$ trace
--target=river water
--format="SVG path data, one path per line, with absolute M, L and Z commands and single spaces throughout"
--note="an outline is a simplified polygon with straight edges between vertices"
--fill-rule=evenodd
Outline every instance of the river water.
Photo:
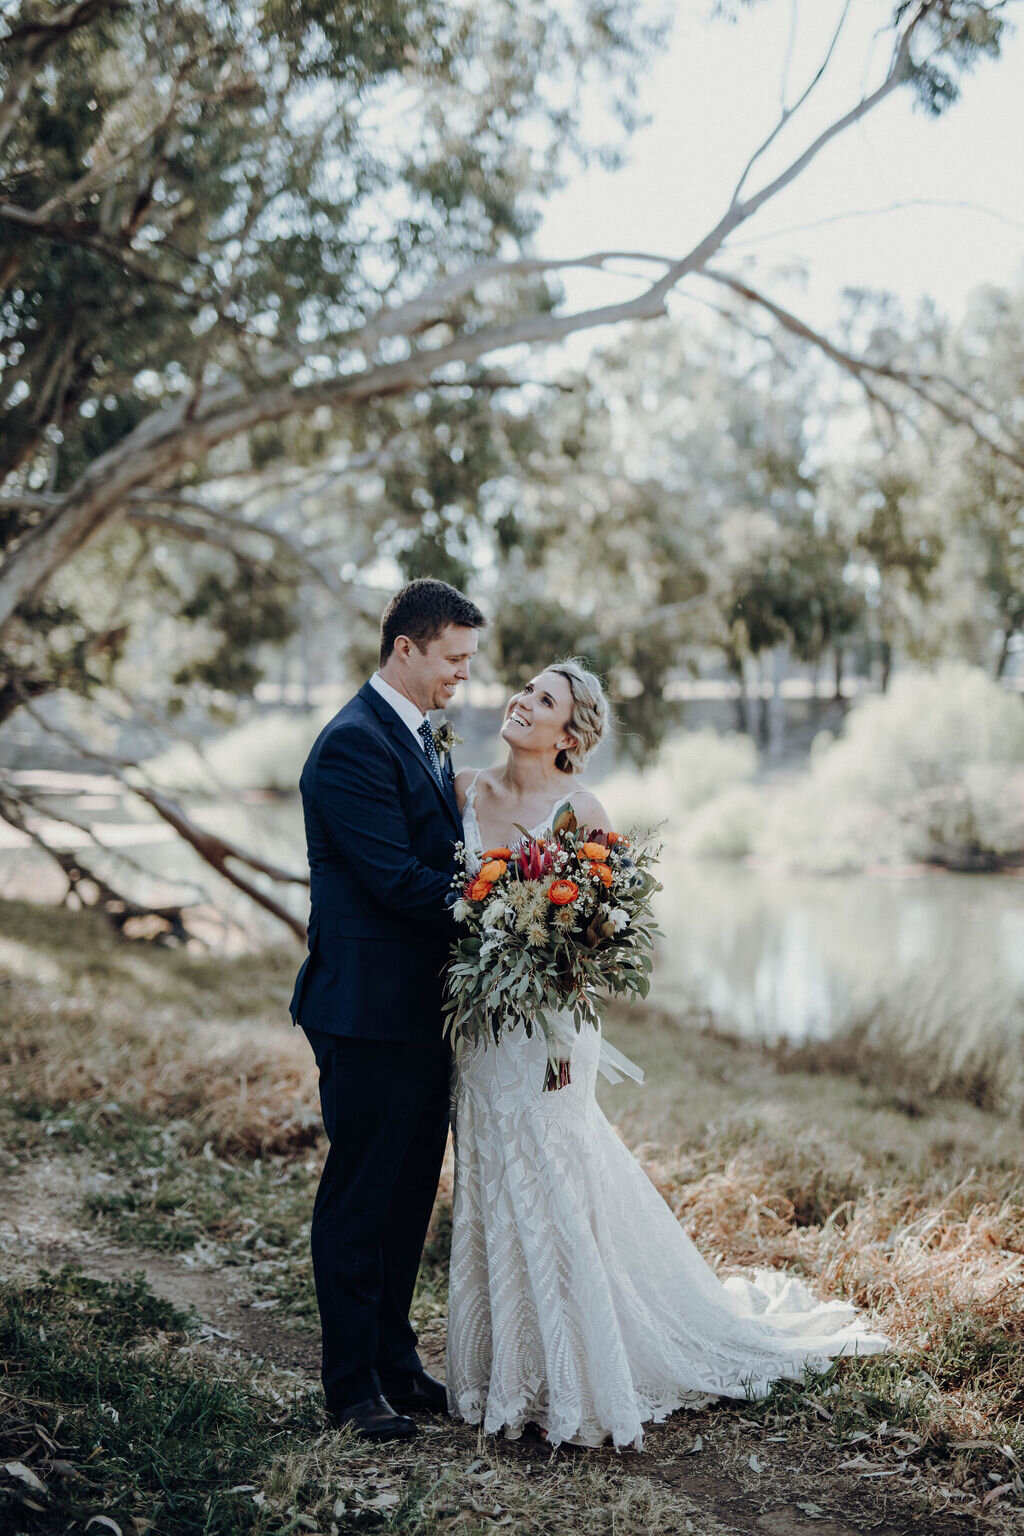
M 717 1028 L 750 1037 L 798 1042 L 831 1036 L 865 1020 L 884 1024 L 922 1045 L 944 1036 L 979 1046 L 987 1035 L 1003 1043 L 1024 1041 L 1024 878 L 911 872 L 898 876 L 804 877 L 749 865 L 686 859 L 668 844 L 661 869 L 664 887 L 657 903 L 664 940 L 660 941 L 651 1000 L 683 1019 L 702 1015 Z M 221 931 L 220 941 L 237 948 L 242 941 L 289 943 L 284 927 L 207 869 L 147 808 L 121 797 L 118 786 L 92 781 L 88 791 L 52 797 L 55 814 L 65 809 L 152 874 L 147 891 L 132 874 L 129 885 L 148 900 L 166 900 L 182 892 L 182 880 L 193 880 L 237 925 Z M 304 871 L 304 848 L 299 800 L 242 795 L 235 799 L 193 806 L 195 819 L 278 865 Z M 64 879 L 38 850 L 23 846 L 7 830 L 0 844 L 0 894 L 31 899 L 60 899 Z M 267 887 L 297 915 L 305 917 L 308 899 L 301 886 Z M 81 840 L 83 857 L 116 873 L 115 866 Z M 216 923 L 206 929 L 217 941 Z
M 802 877 L 777 870 L 677 857 L 667 848 L 657 912 L 664 932 L 651 997 L 669 1011 L 705 1010 L 717 1027 L 749 1037 L 800 1042 L 833 1034 L 886 1014 L 902 1031 L 930 1035 L 954 1028 L 960 1032 L 1011 1031 L 1024 1041 L 1024 879 L 998 876 L 968 876 L 914 871 L 895 876 Z

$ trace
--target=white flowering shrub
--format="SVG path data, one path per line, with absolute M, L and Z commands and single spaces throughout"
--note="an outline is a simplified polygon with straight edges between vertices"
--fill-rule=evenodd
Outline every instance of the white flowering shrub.
M 709 727 L 672 736 L 664 745 L 653 765 L 640 776 L 633 770 L 617 772 L 601 782 L 599 793 L 616 825 L 653 825 L 663 821 L 677 827 L 689 814 L 736 784 L 742 784 L 753 778 L 757 768 L 757 749 L 751 738 L 733 733 L 721 734 Z
M 729 785 L 724 791 L 700 805 L 680 829 L 678 845 L 685 853 L 702 858 L 741 859 L 754 850 L 766 811 L 765 792 L 747 783 Z
M 807 775 L 777 798 L 753 844 L 755 852 L 822 871 L 861 868 L 874 864 L 929 860 L 962 869 L 988 868 L 1024 852 L 1024 699 L 1000 686 L 978 668 L 951 662 L 930 673 L 897 674 L 888 695 L 868 698 L 851 712 L 843 737 L 815 748 Z

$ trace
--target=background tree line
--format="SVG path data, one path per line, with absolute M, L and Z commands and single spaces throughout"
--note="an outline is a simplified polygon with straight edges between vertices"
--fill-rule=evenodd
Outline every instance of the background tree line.
M 781 307 L 749 269 L 728 261 L 728 239 L 839 135 L 900 89 L 933 114 L 953 104 L 963 72 L 999 52 L 1003 6 L 978 0 L 916 0 L 891 11 L 888 57 L 862 94 L 763 173 L 764 157 L 820 84 L 821 72 L 787 103 L 704 238 L 674 259 L 629 253 L 652 276 L 638 297 L 580 312 L 565 306 L 557 275 L 566 264 L 614 269 L 619 252 L 541 259 L 531 248 L 542 196 L 582 157 L 620 153 L 636 120 L 636 81 L 662 32 L 634 0 L 450 7 L 395 0 L 228 9 L 208 2 L 28 1 L 8 8 L 0 41 L 0 724 L 55 693 L 87 700 L 79 746 L 118 772 L 110 736 L 126 719 L 158 740 L 201 709 L 225 712 L 252 693 L 269 651 L 303 628 L 365 667 L 382 584 L 428 571 L 467 584 L 495 606 L 495 665 L 513 680 L 538 650 L 585 650 L 607 673 L 638 756 L 653 750 L 668 720 L 661 695 L 668 676 L 714 650 L 743 681 L 768 653 L 819 665 L 852 644 L 939 648 L 941 621 L 985 651 L 985 624 L 1004 665 L 1022 618 L 1016 518 L 1024 454 L 1012 393 L 1019 384 L 1019 300 L 1005 295 L 970 336 L 935 317 L 913 324 L 868 297 L 853 306 L 846 334 L 827 338 Z M 574 331 L 637 321 L 583 379 L 569 379 L 546 348 Z M 841 465 L 828 440 L 825 399 L 851 411 L 853 385 L 877 418 L 878 439 Z M 147 791 L 150 804 L 239 882 L 283 873 L 200 835 L 180 808 Z M 724 314 L 718 331 L 665 320 L 667 295 L 688 283 Z M 583 142 L 582 102 L 595 81 L 613 107 L 615 144 Z M 8 778 L 0 791 L 0 814 L 25 829 L 32 798 Z M 966 568 L 985 602 L 954 615 Z

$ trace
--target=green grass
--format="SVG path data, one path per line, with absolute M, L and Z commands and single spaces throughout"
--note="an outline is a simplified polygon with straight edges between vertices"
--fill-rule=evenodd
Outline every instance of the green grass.
M 227 1536 L 233 1532 L 270 1530 L 250 1495 L 229 1491 L 261 1477 L 286 1437 L 285 1417 L 277 1403 L 199 1369 L 186 1348 L 193 1320 L 151 1294 L 141 1276 L 111 1284 L 89 1279 L 70 1267 L 55 1275 L 42 1272 L 35 1283 L 0 1288 L 0 1358 L 3 1362 L 2 1460 L 27 1466 L 45 1491 L 12 1477 L 0 1490 L 0 1520 L 25 1533 L 62 1533 L 99 1513 L 119 1523 L 149 1521 L 164 1536 Z M 309 1408 L 296 1405 L 287 1411 L 293 1427 L 303 1412 L 309 1426 L 315 1422 Z

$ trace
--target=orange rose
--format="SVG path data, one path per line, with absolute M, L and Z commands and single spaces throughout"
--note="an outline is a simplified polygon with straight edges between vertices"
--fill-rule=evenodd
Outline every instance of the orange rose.
M 569 880 L 556 880 L 551 886 L 548 893 L 549 900 L 556 905 L 566 905 L 576 900 L 579 895 L 579 888 L 575 883 Z
M 612 869 L 607 865 L 595 861 L 590 863 L 590 874 L 598 876 L 605 887 L 610 887 L 614 879 L 614 875 Z
M 505 861 L 498 858 L 494 858 L 483 864 L 480 869 L 477 880 L 494 883 L 504 875 L 508 867 Z
M 512 857 L 512 849 L 505 847 L 499 847 L 488 850 L 482 854 L 482 858 L 485 863 L 490 860 L 502 860 L 509 861 Z
M 589 859 L 603 862 L 607 860 L 609 856 L 609 849 L 601 844 L 590 842 L 582 844 L 581 852 Z
M 479 877 L 469 886 L 467 893 L 468 899 L 475 901 L 482 901 L 488 897 L 492 889 L 492 883 Z
M 609 832 L 607 835 L 609 847 L 613 847 L 619 844 L 628 845 L 629 841 L 627 837 L 623 834 L 615 832 Z

